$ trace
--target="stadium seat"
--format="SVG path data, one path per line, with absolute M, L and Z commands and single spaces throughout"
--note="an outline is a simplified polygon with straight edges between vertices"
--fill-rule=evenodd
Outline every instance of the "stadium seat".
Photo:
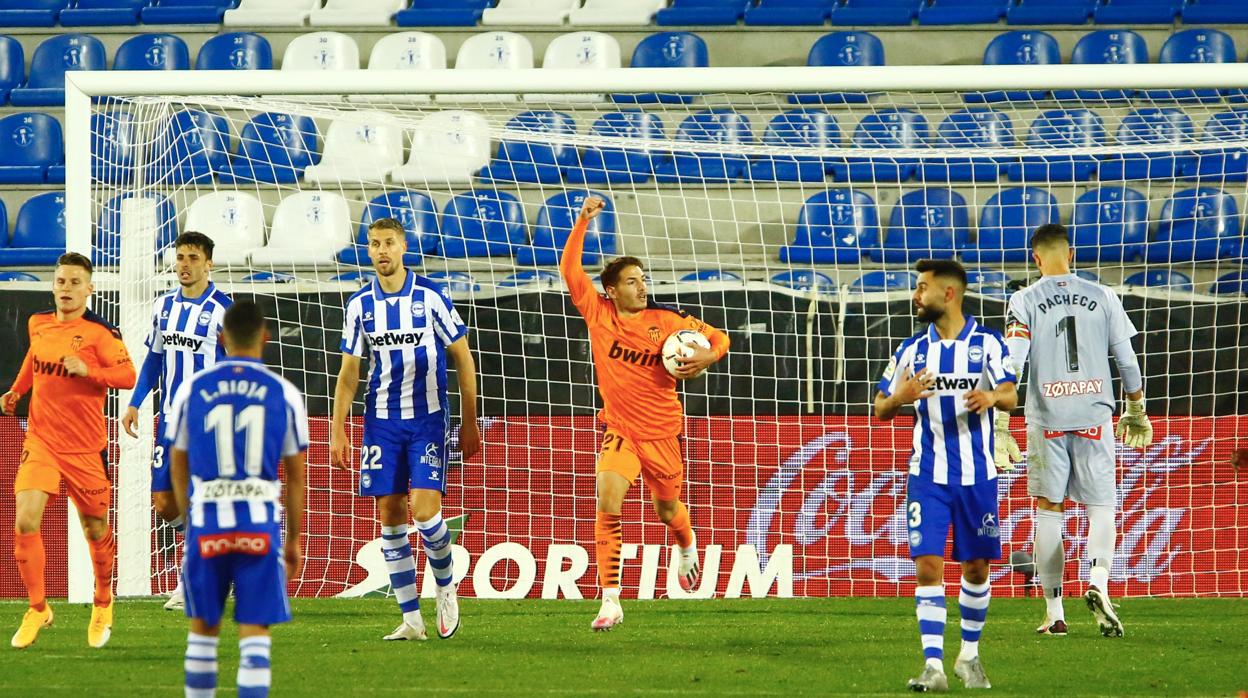
M 746 9 L 743 22 L 747 25 L 798 26 L 821 26 L 826 22 L 838 0 L 759 0 L 757 5 Z
M 59 24 L 64 27 L 85 26 L 132 26 L 138 24 L 141 9 L 150 4 L 153 0 L 77 0 L 72 6 L 62 10 L 58 18 Z
M 380 218 L 394 218 L 403 225 L 408 249 L 403 258 L 403 265 L 412 266 L 420 264 L 423 255 L 437 250 L 439 231 L 436 205 L 427 194 L 408 191 L 393 191 L 373 198 L 365 208 L 354 244 L 340 251 L 336 257 L 341 263 L 368 266 L 372 263 L 367 254 L 369 225 Z
M 1198 178 L 1206 178 L 1214 182 L 1229 181 L 1241 182 L 1248 181 L 1248 150 L 1241 148 L 1229 148 L 1221 150 L 1201 150 L 1196 158 L 1194 175 Z M 1202 140 L 1207 141 L 1235 141 L 1242 142 L 1248 139 L 1248 109 L 1239 108 L 1232 110 L 1219 112 L 1210 117 L 1205 125 Z
M 548 183 L 559 183 L 562 179 L 563 168 L 575 165 L 577 160 L 576 147 L 567 143 L 531 141 L 509 139 L 504 135 L 495 156 L 488 166 L 479 173 L 478 177 L 484 180 Z M 511 118 L 504 127 L 505 131 L 538 134 L 553 139 L 576 134 L 576 125 L 572 116 L 561 112 L 545 110 L 523 112 Z
M 303 176 L 304 182 L 323 183 L 382 183 L 393 170 L 403 164 L 404 140 L 402 127 L 396 120 L 382 113 L 366 112 L 355 116 L 347 115 L 331 122 L 326 134 L 322 155 L 319 163 L 307 167 Z
M 497 284 L 497 288 L 518 288 L 535 286 L 548 289 L 563 289 L 562 277 L 557 273 L 549 270 L 535 269 L 516 272 L 505 277 Z
M 243 277 L 242 281 L 250 283 L 293 283 L 299 279 L 293 274 L 281 272 L 269 271 L 262 271 L 253 273 Z
M 368 63 L 368 70 L 435 70 L 447 68 L 446 48 L 440 38 L 433 34 L 412 31 L 386 34 L 373 46 Z
M 66 251 L 65 208 L 64 192 L 56 191 L 37 194 L 26 200 L 18 212 L 12 238 L 6 245 L 0 245 L 0 266 L 49 266 L 55 264 L 57 258 Z M 7 223 L 6 219 L 4 235 L 0 235 L 0 239 L 7 238 Z
M 911 271 L 892 271 L 879 270 L 867 272 L 850 284 L 849 291 L 853 293 L 883 292 L 890 291 L 911 291 L 917 286 L 918 277 L 916 273 Z
M 817 40 L 808 53 L 807 66 L 826 66 L 841 67 L 874 66 L 885 65 L 885 55 L 883 45 L 879 38 L 869 33 L 848 31 L 830 33 Z M 789 102 L 804 104 L 823 104 L 866 103 L 869 97 L 868 93 L 819 93 L 789 95 Z
M 591 221 L 585 237 L 582 260 L 583 265 L 598 265 L 604 256 L 616 254 L 616 215 L 611 197 L 601 192 L 585 190 L 574 190 L 554 195 L 548 199 L 542 207 L 533 230 L 532 244 L 520 246 L 516 251 L 516 263 L 520 265 L 557 265 L 562 255 L 562 250 L 578 217 L 586 198 L 591 195 L 601 198 L 605 204 L 601 213 Z
M 942 188 L 925 188 L 905 193 L 893 208 L 880 252 L 875 255 L 876 260 L 889 264 L 908 264 L 923 259 L 951 259 L 970 242 L 970 209 L 962 196 L 953 190 Z
M 1010 148 L 1016 145 L 1013 124 L 1008 114 L 1003 111 L 980 107 L 957 111 L 945 118 L 938 128 L 936 142 L 937 147 L 944 149 Z M 995 181 L 1014 158 L 980 156 L 927 158 L 920 161 L 918 167 L 919 180 L 941 182 L 970 182 Z
M 231 142 L 228 119 L 222 115 L 196 110 L 182 110 L 173 115 L 155 142 L 151 157 L 153 161 L 152 181 L 163 184 L 180 184 L 190 182 L 206 182 L 211 180 L 214 172 L 222 170 L 228 165 Z
M 807 292 L 813 289 L 820 294 L 833 295 L 837 293 L 838 286 L 835 280 L 824 273 L 811 270 L 792 270 L 772 275 L 770 282 L 795 291 Z
M 223 182 L 295 183 L 309 165 L 315 164 L 319 158 L 317 147 L 318 131 L 312 117 L 269 112 L 258 115 L 247 122 L 240 134 L 240 150 L 218 174 Z
M 325 6 L 321 9 L 313 10 L 309 17 L 309 25 L 314 26 L 361 26 L 390 27 L 392 17 L 399 11 L 405 8 L 407 4 L 406 0 L 326 0 Z
M 0 27 L 51 27 L 56 24 L 59 13 L 70 4 L 70 0 L 7 0 L 0 8 Z
M 1060 50 L 1057 41 L 1050 35 L 1041 31 L 1019 30 L 1000 34 L 991 41 L 985 50 L 983 58 L 983 65 L 1012 65 L 1017 66 L 1061 64 Z M 1036 101 L 1045 99 L 1049 94 L 1046 90 L 1018 91 L 969 92 L 964 94 L 965 102 L 972 103 L 1011 101 Z
M 585 0 L 583 7 L 573 10 L 568 18 L 572 25 L 615 26 L 645 26 L 651 24 L 656 12 L 666 6 L 668 0 L 629 0 L 625 2 L 618 0 Z
M 304 26 L 311 12 L 321 7 L 322 0 L 241 0 L 237 8 L 225 11 L 222 23 L 226 26 L 264 27 L 269 26 Z
M 749 0 L 673 0 L 670 7 L 659 10 L 655 16 L 655 23 L 660 26 L 692 26 L 735 25 L 741 18 L 746 8 L 750 4 Z
M 1029 257 L 1029 241 L 1031 232 L 1041 225 L 1060 222 L 1059 210 L 1055 198 L 1046 190 L 1033 187 L 1010 188 L 993 195 L 981 209 L 977 240 L 963 250 L 961 254 L 963 261 L 971 263 L 1013 263 L 1026 261 Z
M 1178 192 L 1164 203 L 1155 237 L 1145 247 L 1145 260 L 1150 263 L 1173 263 L 1215 260 L 1224 255 L 1239 254 L 1238 243 L 1243 231 L 1237 207 L 1233 197 L 1216 188 L 1201 187 Z
M 636 183 L 648 181 L 653 175 L 654 161 L 660 155 L 643 148 L 627 148 L 615 146 L 587 146 L 581 150 L 579 164 L 565 169 L 565 179 L 572 183 Z M 591 127 L 590 135 L 615 139 L 628 139 L 661 141 L 665 139 L 664 124 L 657 113 L 634 109 L 607 113 L 598 118 Z
M 239 0 L 157 0 L 158 4 L 143 8 L 140 13 L 140 20 L 146 24 L 221 24 L 225 11 L 237 7 Z
M 481 25 L 486 26 L 549 25 L 563 25 L 572 11 L 580 6 L 580 0 L 499 0 L 497 6 L 483 10 Z
M 1142 36 L 1131 30 L 1101 30 L 1088 33 L 1077 42 L 1071 57 L 1071 64 L 1122 64 L 1149 63 L 1149 54 L 1147 45 Z M 1054 97 L 1059 100 L 1106 101 L 1127 99 L 1134 95 L 1135 90 L 1054 90 Z
M 879 149 L 911 149 L 928 147 L 929 131 L 927 120 L 920 114 L 910 109 L 889 108 L 877 111 L 862 118 L 854 132 L 853 143 L 857 147 Z M 868 158 L 860 157 L 847 158 L 845 162 L 834 162 L 829 166 L 838 181 L 905 181 L 915 172 L 917 160 L 911 157 L 888 158 L 877 156 Z
M 1018 0 L 1017 4 L 1011 3 L 1007 8 L 1005 13 L 1006 23 L 1010 25 L 1053 25 L 1057 24 L 1076 25 L 1086 24 L 1098 0 Z
M 173 202 L 167 197 L 155 192 L 129 192 L 114 196 L 105 203 L 98 218 L 94 247 L 91 255 L 93 264 L 100 266 L 116 266 L 120 262 L 122 251 L 122 237 L 140 233 L 153 235 L 155 242 L 155 251 L 159 252 L 171 244 L 177 235 L 177 214 Z
M 1072 272 L 1076 277 L 1099 283 L 1100 280 L 1098 275 L 1093 271 L 1082 269 L 1074 269 Z
M 1214 29 L 1190 29 L 1173 33 L 1161 48 L 1158 63 L 1236 63 L 1237 57 L 1234 41 L 1227 33 Z M 1202 101 L 1215 101 L 1221 98 L 1221 92 L 1215 89 L 1193 90 L 1153 90 L 1145 92 L 1151 100 Z
M 664 32 L 650 35 L 637 44 L 631 59 L 630 67 L 643 68 L 709 67 L 709 54 L 705 41 L 697 35 L 689 32 Z M 690 103 L 693 99 L 693 95 L 643 93 L 637 94 L 613 94 L 613 99 L 618 103 Z
M 377 274 L 372 271 L 360 269 L 334 275 L 329 279 L 332 281 L 354 281 L 359 283 L 361 287 L 376 280 Z
M 213 261 L 216 266 L 239 265 L 245 264 L 252 252 L 264 245 L 266 227 L 263 206 L 254 194 L 237 191 L 215 191 L 201 195 L 188 206 L 184 229 L 198 231 L 210 237 L 215 243 Z
M 879 247 L 879 224 L 875 201 L 865 192 L 848 189 L 831 189 L 811 196 L 802 206 L 791 243 L 780 248 L 779 261 L 792 264 L 857 264 Z
M 41 184 L 46 181 L 48 168 L 61 164 L 64 151 L 62 131 L 60 124 L 54 117 L 45 113 L 13 113 L 0 119 L 0 184 Z
M 1100 116 L 1087 109 L 1071 110 L 1052 110 L 1044 112 L 1033 121 L 1026 142 L 1028 148 L 1078 148 L 1104 146 L 1106 142 L 1105 126 Z M 1019 182 L 1088 181 L 1096 171 L 1098 162 L 1093 155 L 1077 155 L 1065 156 L 1049 155 L 1045 156 L 1023 156 L 1019 162 L 1008 165 L 1009 180 Z
M 401 27 L 414 26 L 429 27 L 452 26 L 476 26 L 481 18 L 483 11 L 495 5 L 498 0 L 413 0 L 410 8 L 401 10 L 395 14 L 395 23 Z
M 702 269 L 684 274 L 680 277 L 679 282 L 742 282 L 743 278 L 739 274 L 717 269 Z
M 432 113 L 422 119 L 412 131 L 410 156 L 406 163 L 391 172 L 391 180 L 397 183 L 414 186 L 427 186 L 433 183 L 467 183 L 472 181 L 478 171 L 487 165 L 490 159 L 491 147 L 487 121 L 480 114 L 464 111 L 447 110 Z
M 476 69 L 499 70 L 530 69 L 534 67 L 533 49 L 528 39 L 522 35 L 510 32 L 496 31 L 472 36 L 461 45 L 456 58 L 455 69 Z M 489 94 L 459 94 L 440 96 L 439 100 L 448 101 L 502 102 L 515 101 L 517 97 L 511 94 L 493 93 Z
M 806 108 L 789 110 L 773 117 L 767 126 L 762 141 L 765 146 L 808 148 L 834 148 L 840 146 L 841 133 L 834 116 L 821 109 Z M 800 156 L 765 155 L 752 157 L 749 166 L 749 179 L 757 181 L 793 181 L 816 182 L 824 181 L 827 161 L 823 156 Z
M 1181 8 L 1181 21 L 1185 24 L 1241 24 L 1248 23 L 1248 7 L 1240 0 L 1190 0 Z
M 833 5 L 829 18 L 832 25 L 839 26 L 903 26 L 910 25 L 913 19 L 917 16 L 918 8 L 924 4 L 923 0 L 844 0 L 842 4 Z
M 1079 196 L 1075 203 L 1073 219 L 1070 228 L 1071 241 L 1076 261 L 1103 262 L 1129 262 L 1141 259 L 1148 233 L 1148 202 L 1144 194 L 1134 189 L 1123 187 L 1105 187 L 1088 191 Z
M 10 36 L 0 35 L 0 106 L 7 102 L 10 91 L 24 83 L 26 76 L 24 54 L 21 43 L 16 39 Z
M 442 217 L 442 234 L 439 245 L 439 251 L 443 256 L 455 258 L 494 256 L 511 256 L 518 247 L 527 243 L 527 233 L 523 207 L 515 196 L 509 193 L 490 190 L 483 190 L 458 194 L 444 207 Z
M 142 34 L 127 40 L 118 48 L 114 58 L 113 70 L 190 70 L 190 59 L 188 47 L 181 38 L 172 34 L 162 33 L 160 34 Z
M 443 292 L 453 295 L 465 295 L 482 290 L 480 284 L 476 283 L 470 273 L 462 271 L 436 271 L 425 274 L 424 277 L 439 287 Z
M 1151 24 L 1172 24 L 1185 0 L 1102 0 L 1094 9 L 1093 16 L 1095 24 L 1123 24 L 1128 25 Z
M 27 81 L 24 86 L 11 89 L 10 102 L 15 106 L 58 106 L 64 104 L 64 76 L 67 71 L 106 69 L 106 53 L 103 45 L 97 38 L 84 34 L 61 34 L 44 40 L 37 48 L 32 59 Z
M 284 52 L 281 65 L 281 70 L 356 70 L 360 69 L 359 49 L 354 40 L 346 34 L 328 31 L 303 34 L 293 39 Z
M 1145 108 L 1131 111 L 1123 120 L 1117 132 L 1117 142 L 1119 146 L 1170 145 L 1175 150 L 1168 152 L 1127 153 L 1104 158 L 1098 167 L 1098 177 L 1102 180 L 1168 179 L 1194 174 L 1196 169 L 1196 157 L 1182 148 L 1193 141 L 1193 126 L 1189 116 L 1178 108 Z
M 138 148 L 135 119 L 129 111 L 119 110 L 93 113 L 91 117 L 91 175 L 94 180 L 112 186 L 129 184 L 134 172 L 135 153 Z M 47 179 L 48 183 L 63 183 L 65 179 L 65 165 L 55 165 L 48 168 Z
M 589 70 L 616 69 L 621 67 L 621 54 L 618 42 L 614 36 L 600 32 L 582 31 L 557 36 L 548 46 L 544 55 L 542 67 L 546 69 L 566 69 Z M 605 102 L 607 97 L 603 93 L 575 94 L 525 94 L 525 100 L 548 104 L 554 102 L 564 103 L 575 102 Z
M 322 191 L 301 191 L 284 197 L 274 211 L 268 244 L 252 252 L 251 265 L 272 265 L 276 266 L 332 264 L 338 251 L 351 243 L 351 228 L 349 206 L 340 194 Z
M 200 49 L 195 66 L 195 70 L 269 70 L 273 68 L 272 49 L 267 39 L 255 33 L 230 33 L 212 37 Z
M 997 270 L 967 268 L 968 287 L 971 291 L 987 296 L 999 298 L 1007 298 L 1014 292 L 1010 285 L 1014 280 L 1008 273 Z
M 654 166 L 655 180 L 661 183 L 688 182 L 730 181 L 744 178 L 748 173 L 748 158 L 743 155 L 698 151 L 678 151 L 656 160 Z M 748 116 L 727 108 L 702 110 L 685 118 L 678 127 L 675 137 L 676 142 L 707 143 L 722 146 L 738 144 L 752 144 L 754 140 Z
M 1172 269 L 1151 269 L 1133 274 L 1123 280 L 1124 285 L 1131 286 L 1138 286 L 1154 288 L 1169 288 L 1173 290 L 1186 291 L 1193 291 L 1192 279 L 1186 274 Z
M 1005 13 L 1006 7 L 1010 4 L 1010 0 L 930 0 L 929 4 L 920 5 L 918 20 L 920 25 L 956 25 L 979 24 L 996 24 Z
M 4 271 L 0 273 L 0 282 L 39 282 L 39 277 L 32 273 L 20 271 Z M 0 247 L 0 252 L 4 248 Z
M 1222 275 L 1210 286 L 1209 293 L 1213 295 L 1248 295 L 1248 269 L 1242 269 L 1237 271 L 1233 271 Z

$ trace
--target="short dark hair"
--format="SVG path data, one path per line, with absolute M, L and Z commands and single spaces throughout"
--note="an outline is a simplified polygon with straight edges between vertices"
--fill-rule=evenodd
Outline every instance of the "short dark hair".
M 75 252 L 66 252 L 58 257 L 56 264 L 58 266 L 77 266 L 86 270 L 89 274 L 93 274 L 93 266 L 89 258 L 82 254 Z
M 236 345 L 245 346 L 254 346 L 259 343 L 266 322 L 264 314 L 260 308 L 254 301 L 246 300 L 236 300 L 225 312 L 223 322 L 223 330 L 229 342 Z
M 958 281 L 964 290 L 968 284 L 968 276 L 962 264 L 955 260 L 947 259 L 922 259 L 916 265 L 916 271 L 922 273 L 930 271 L 936 277 L 951 279 Z
M 621 256 L 612 260 L 604 267 L 600 277 L 603 288 L 613 287 L 617 285 L 619 280 L 619 276 L 626 267 L 632 266 L 636 266 L 644 270 L 644 266 L 640 259 L 632 256 Z
M 203 252 L 207 260 L 212 260 L 215 244 L 210 237 L 202 233 L 194 231 L 185 231 L 178 236 L 174 241 L 173 245 L 175 250 L 179 247 L 186 246 L 192 246 L 199 247 Z
M 1058 223 L 1049 223 L 1040 226 L 1032 233 L 1030 240 L 1030 246 L 1033 251 L 1041 247 L 1047 247 L 1059 242 L 1066 245 L 1070 244 L 1068 232 L 1066 227 Z
M 376 230 L 391 230 L 397 233 L 399 237 L 406 241 L 406 232 L 402 223 L 398 220 L 392 217 L 385 217 L 374 220 L 368 227 L 369 232 Z

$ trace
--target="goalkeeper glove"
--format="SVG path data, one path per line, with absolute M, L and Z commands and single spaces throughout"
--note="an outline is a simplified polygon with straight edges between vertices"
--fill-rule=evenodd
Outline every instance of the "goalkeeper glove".
M 1010 415 L 1007 411 L 999 410 L 995 418 L 994 425 L 994 461 L 998 471 L 1009 472 L 1014 471 L 1014 463 L 1021 462 L 1022 457 L 1019 445 L 1009 430 L 1010 424 Z
M 1132 448 L 1143 449 L 1152 443 L 1153 435 L 1153 429 L 1147 415 L 1145 413 L 1145 404 L 1143 399 L 1136 401 L 1127 399 L 1125 403 L 1126 407 L 1124 414 L 1120 416 L 1115 431 L 1115 436 L 1122 440 L 1124 444 Z

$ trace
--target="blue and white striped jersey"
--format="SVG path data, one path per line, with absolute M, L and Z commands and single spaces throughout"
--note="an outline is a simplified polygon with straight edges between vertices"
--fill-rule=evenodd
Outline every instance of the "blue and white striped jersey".
M 307 416 L 303 398 L 297 388 L 256 359 L 229 357 L 183 382 L 174 399 L 164 433 L 175 449 L 188 451 L 190 481 L 190 515 L 188 523 L 194 531 L 210 533 L 220 531 L 268 531 L 280 526 L 280 492 L 279 465 L 282 458 L 307 450 L 309 437 Z
M 220 340 L 224 314 L 233 301 L 229 296 L 210 283 L 202 295 L 193 299 L 185 298 L 179 288 L 157 297 L 153 305 L 152 328 L 145 343 L 149 350 L 163 357 L 160 384 L 162 400 L 159 410 L 161 416 L 168 414 L 175 395 L 182 382 L 193 374 L 212 366 L 226 354 Z
M 341 352 L 362 358 L 370 352 L 370 375 L 367 388 L 365 417 L 381 419 L 409 419 L 448 410 L 446 347 L 466 334 L 467 329 L 447 294 L 443 293 L 437 285 L 409 270 L 402 288 L 397 293 L 385 294 L 376 279 L 350 297 L 346 306 Z
M 878 389 L 890 397 L 906 373 L 917 373 L 925 368 L 936 377 L 931 397 L 916 401 L 916 416 L 909 467 L 909 474 L 931 479 L 934 483 L 971 485 L 995 479 L 993 424 L 996 409 L 989 409 L 983 416 L 970 413 L 965 406 L 964 393 L 977 389 L 993 389 L 1000 383 L 1017 382 L 1003 337 L 997 332 L 979 325 L 973 317 L 967 316 L 965 328 L 955 340 L 941 340 L 934 325 L 902 342 L 879 381 Z

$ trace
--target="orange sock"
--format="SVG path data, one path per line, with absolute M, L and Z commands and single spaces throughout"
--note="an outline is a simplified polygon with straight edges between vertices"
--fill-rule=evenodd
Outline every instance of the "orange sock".
M 109 526 L 104 537 L 97 541 L 88 540 L 95 577 L 94 605 L 99 606 L 106 606 L 112 601 L 112 579 L 114 566 L 115 548 L 115 539 L 111 528 Z
M 620 576 L 622 537 L 620 514 L 610 514 L 598 511 L 595 520 L 595 546 L 599 585 L 604 589 L 614 588 L 618 589 L 620 585 Z
M 23 534 L 14 531 L 14 557 L 17 563 L 20 575 L 28 594 L 30 607 L 41 612 L 46 609 L 45 576 L 45 551 L 40 531 Z
M 679 546 L 683 548 L 688 548 L 693 545 L 694 535 L 691 525 L 690 517 L 686 506 L 681 502 L 677 502 L 677 512 L 674 518 L 666 524 L 673 534 Z

